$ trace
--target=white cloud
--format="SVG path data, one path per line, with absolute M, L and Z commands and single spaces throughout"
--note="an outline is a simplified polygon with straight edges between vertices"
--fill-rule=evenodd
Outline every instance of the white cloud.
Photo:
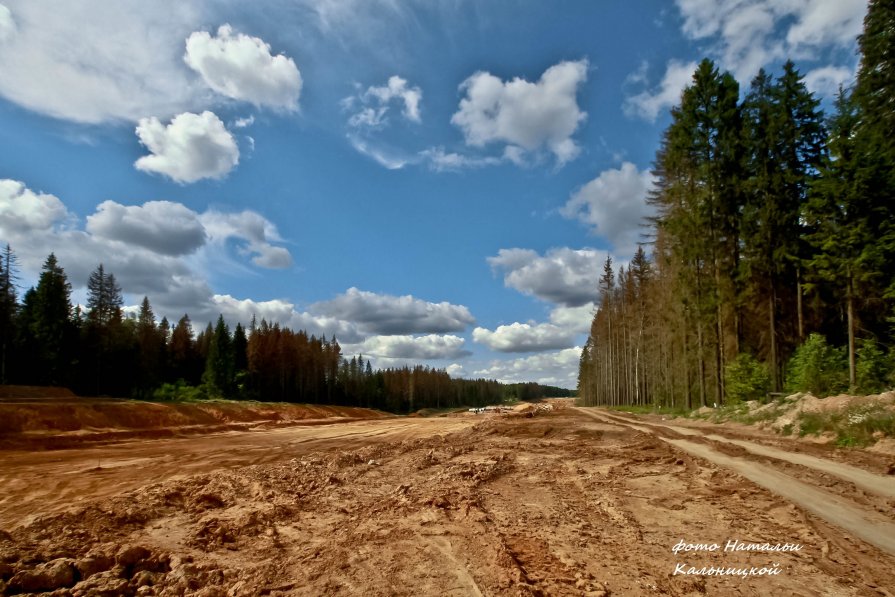
M 341 104 L 347 109 L 358 109 L 349 119 L 349 125 L 356 128 L 366 128 L 375 129 L 383 127 L 387 122 L 387 115 L 393 102 L 397 102 L 403 105 L 402 112 L 405 119 L 417 123 L 421 123 L 420 106 L 423 91 L 418 87 L 411 87 L 406 80 L 398 76 L 391 76 L 385 86 L 371 86 L 364 92 L 344 99 Z
M 487 367 L 473 372 L 475 377 L 495 379 L 504 383 L 512 383 L 534 381 L 538 383 L 573 389 L 577 386 L 577 377 L 581 351 L 581 347 L 573 347 L 550 353 L 546 353 L 510 360 L 495 360 L 490 362 Z
M 238 129 L 246 128 L 254 124 L 254 116 L 250 115 L 248 117 L 242 118 L 237 119 L 233 122 L 232 127 Z
M 0 43 L 12 37 L 16 34 L 17 28 L 15 21 L 11 12 L 5 5 L 0 4 Z
M 22 182 L 6 179 L 0 179 L 0 229 L 8 231 L 14 231 L 21 234 L 49 230 L 57 223 L 67 218 L 69 214 L 63 203 L 56 196 L 33 191 L 27 188 Z
M 318 336 L 325 335 L 330 338 L 335 337 L 341 342 L 360 342 L 364 337 L 353 322 L 322 316 L 316 316 L 309 313 L 297 310 L 295 304 L 283 299 L 274 299 L 263 301 L 251 299 L 238 299 L 228 295 L 214 294 L 206 309 L 195 318 L 200 321 L 214 321 L 219 314 L 224 316 L 225 320 L 232 325 L 238 322 L 248 325 L 253 317 L 259 322 L 264 319 L 271 323 L 275 322 L 294 330 L 302 330 Z
M 559 306 L 553 309 L 550 313 L 550 322 L 556 325 L 568 330 L 573 333 L 580 334 L 589 333 L 594 314 L 595 303 L 589 302 L 582 305 L 574 307 Z
M 327 301 L 315 303 L 309 310 L 315 314 L 328 316 L 355 322 L 365 331 L 372 334 L 386 334 L 403 335 L 415 333 L 430 333 L 434 334 L 461 331 L 476 322 L 467 307 L 446 302 L 434 303 L 421 300 L 410 295 L 396 296 L 381 294 L 350 288 L 345 293 Z
M 828 46 L 849 47 L 861 31 L 867 0 L 675 0 L 684 20 L 682 30 L 691 39 L 715 38 L 717 46 L 714 51 L 720 58 L 723 67 L 732 71 L 741 82 L 749 82 L 761 67 L 787 56 L 800 57 L 815 57 L 818 49 Z M 783 22 L 785 41 L 777 41 L 775 35 Z
M 838 93 L 840 87 L 847 88 L 854 80 L 856 73 L 851 69 L 843 67 L 826 66 L 809 71 L 804 78 L 804 82 L 807 89 L 813 93 L 820 96 L 831 98 L 835 97 Z
M 249 256 L 254 264 L 269 269 L 283 269 L 292 266 L 292 257 L 287 249 L 270 244 L 281 241 L 276 226 L 258 213 L 248 210 L 236 213 L 226 213 L 215 210 L 208 210 L 199 217 L 211 242 L 223 246 L 227 240 L 234 238 L 246 242 L 241 251 L 244 255 Z
M 453 379 L 464 378 L 468 376 L 463 365 L 457 363 L 453 363 L 444 369 Z
M 862 31 L 864 17 L 867 7 L 867 0 L 814 0 L 803 4 L 801 9 L 797 14 L 797 21 L 787 32 L 787 42 L 794 49 L 815 47 L 827 44 L 850 45 Z
M 501 159 L 493 157 L 473 157 L 452 152 L 447 154 L 442 147 L 435 147 L 422 151 L 419 155 L 424 161 L 428 163 L 431 169 L 437 172 L 450 171 L 457 171 L 470 168 L 477 168 L 499 164 Z
M 657 89 L 645 90 L 640 93 L 626 98 L 623 107 L 625 114 L 631 117 L 640 117 L 653 123 L 661 112 L 679 103 L 682 90 L 691 83 L 693 73 L 697 66 L 695 62 L 686 63 L 672 59 L 667 64 L 665 74 Z M 645 69 L 640 69 L 627 78 L 629 83 L 639 83 L 645 81 Z
M 55 252 L 77 293 L 83 291 L 88 275 L 102 262 L 108 272 L 114 273 L 124 292 L 138 298 L 148 294 L 158 315 L 176 320 L 184 313 L 189 313 L 195 322 L 214 320 L 221 308 L 233 305 L 224 300 L 218 306 L 204 273 L 195 267 L 196 259 L 185 259 L 185 254 L 199 251 L 207 260 L 214 255 L 228 252 L 225 238 L 252 239 L 248 244 L 263 245 L 276 236 L 274 227 L 261 216 L 252 212 L 231 215 L 231 222 L 226 226 L 218 224 L 228 216 L 215 211 L 197 215 L 181 204 L 166 202 L 150 202 L 140 206 L 124 206 L 111 201 L 104 202 L 87 218 L 83 230 L 78 220 L 56 196 L 32 191 L 19 181 L 0 180 L 0 237 L 11 245 L 21 263 L 23 280 L 35 280 L 47 254 Z M 341 331 L 348 330 L 347 324 L 306 314 L 290 313 L 285 321 Z M 262 303 L 259 312 L 271 312 L 276 304 Z M 259 241 L 258 227 L 263 231 Z
M 618 169 L 611 169 L 605 171 L 576 191 L 559 213 L 568 218 L 576 218 L 593 227 L 593 232 L 611 242 L 617 255 L 630 256 L 635 252 L 645 218 L 652 212 L 646 201 L 654 178 L 649 170 L 639 171 L 633 163 L 626 162 Z
M 98 206 L 96 213 L 86 218 L 86 230 L 95 236 L 141 246 L 155 252 L 167 255 L 184 255 L 194 252 L 206 243 L 206 233 L 197 213 L 182 204 L 165 201 L 150 201 L 141 206 L 125 206 L 113 201 L 105 201 Z
M 516 323 L 499 326 L 493 331 L 480 327 L 473 329 L 473 340 L 493 350 L 500 352 L 538 352 L 561 348 L 567 348 L 574 345 L 574 333 L 562 327 L 549 323 Z
M 183 58 L 187 65 L 201 75 L 206 84 L 215 91 L 229 98 L 250 102 L 257 106 L 266 106 L 289 110 L 296 110 L 302 87 L 302 78 L 293 60 L 283 55 L 272 55 L 270 46 L 260 38 L 234 32 L 230 25 L 226 24 L 219 27 L 216 36 L 212 37 L 208 32 L 202 31 L 193 32 L 186 41 L 186 52 Z
M 379 360 L 384 359 L 429 360 L 455 359 L 467 356 L 471 353 L 464 349 L 465 339 L 454 335 L 446 335 L 431 334 L 422 336 L 402 335 L 372 336 L 357 344 L 345 344 L 343 352 L 347 354 L 362 354 Z
M 392 170 L 398 170 L 403 168 L 409 164 L 415 163 L 416 160 L 409 158 L 393 154 L 387 150 L 375 147 L 365 140 L 356 135 L 350 134 L 347 137 L 352 146 L 358 152 L 369 157 L 387 169 Z
M 166 117 L 176 113 L 206 105 L 201 86 L 192 80 L 179 58 L 186 36 L 202 18 L 197 3 L 165 4 L 135 0 L 121 0 L 114 2 L 94 2 L 90 0 L 5 0 L 8 11 L 0 11 L 0 31 L 6 31 L 0 58 L 0 95 L 25 108 L 58 118 L 87 123 L 96 123 L 121 120 L 134 122 L 148 113 Z
M 233 137 L 215 113 L 206 111 L 201 114 L 185 113 L 179 114 L 166 127 L 156 117 L 140 119 L 136 132 L 141 144 L 150 151 L 150 155 L 139 158 L 135 163 L 136 168 L 145 172 L 162 174 L 179 183 L 191 183 L 206 178 L 223 179 L 239 162 L 239 150 Z
M 559 165 L 574 159 L 581 150 L 571 137 L 587 115 L 577 105 L 577 91 L 586 80 L 588 64 L 586 60 L 572 62 L 562 62 L 547 69 L 536 84 L 519 78 L 506 82 L 487 72 L 478 71 L 461 84 L 460 88 L 466 95 L 460 102 L 459 108 L 450 121 L 461 129 L 468 145 L 482 147 L 491 143 L 502 143 L 511 148 L 511 154 L 518 156 L 522 150 L 532 152 L 545 148 L 553 153 Z
M 543 256 L 532 250 L 514 248 L 500 250 L 497 256 L 489 257 L 488 261 L 492 268 L 503 273 L 505 285 L 526 294 L 535 296 L 540 299 L 565 306 L 575 307 L 584 305 L 595 300 L 597 295 L 597 283 L 603 263 L 608 255 L 606 251 L 590 249 L 553 248 Z

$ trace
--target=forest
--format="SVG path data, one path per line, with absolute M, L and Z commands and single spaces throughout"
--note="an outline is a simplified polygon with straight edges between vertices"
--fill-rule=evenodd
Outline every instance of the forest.
M 8 244 L 0 257 L 0 384 L 65 386 L 84 396 L 107 396 L 165 400 L 220 398 L 362 406 L 401 413 L 427 408 L 450 408 L 496 404 L 508 399 L 533 399 L 570 394 L 568 390 L 535 384 L 506 384 L 484 379 L 453 379 L 443 370 L 420 366 L 373 370 L 371 362 L 358 355 L 346 359 L 336 338 L 318 337 L 262 320 L 251 322 L 247 329 L 238 322 L 232 332 L 222 316 L 195 335 L 188 314 L 172 325 L 165 317 L 158 321 L 146 296 L 135 315 L 124 316 L 122 292 L 112 273 L 106 272 L 101 263 L 88 278 L 86 307 L 72 306 L 70 281 L 53 253 L 46 258 L 36 286 L 26 291 L 20 304 L 17 297 L 17 268 L 14 250 Z
M 764 398 L 781 392 L 810 391 L 822 396 L 843 391 L 874 393 L 893 386 L 895 370 L 895 108 L 895 6 L 890 2 L 871 0 L 858 43 L 860 62 L 854 86 L 840 91 L 827 118 L 793 62 L 787 61 L 776 78 L 761 70 L 744 91 L 733 77 L 706 59 L 697 68 L 672 113 L 654 162 L 655 185 L 650 200 L 655 215 L 644 224 L 644 242 L 626 267 L 607 259 L 598 282 L 600 299 L 579 365 L 579 398 L 588 405 L 650 405 L 685 408 Z

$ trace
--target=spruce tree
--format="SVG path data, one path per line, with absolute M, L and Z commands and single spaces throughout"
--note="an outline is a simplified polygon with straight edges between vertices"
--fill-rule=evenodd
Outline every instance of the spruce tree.
M 71 357 L 72 331 L 72 307 L 70 299 L 71 287 L 64 270 L 58 263 L 55 256 L 52 252 L 44 262 L 35 292 L 26 294 L 27 307 L 23 323 L 25 328 L 21 332 L 29 336 L 34 350 L 34 382 L 51 385 L 65 383 L 69 362 Z

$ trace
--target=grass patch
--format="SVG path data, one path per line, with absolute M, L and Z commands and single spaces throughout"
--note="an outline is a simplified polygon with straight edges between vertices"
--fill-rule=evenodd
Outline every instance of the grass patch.
M 860 447 L 872 445 L 880 435 L 888 437 L 895 437 L 895 412 L 892 408 L 877 404 L 853 407 L 840 412 L 802 413 L 799 417 L 799 436 L 829 433 L 835 434 L 836 438 L 835 442 L 837 446 L 846 447 Z
M 653 405 L 620 405 L 618 406 L 612 406 L 604 407 L 610 410 L 635 414 L 647 414 L 677 416 L 688 416 L 689 412 L 686 408 L 678 407 L 673 407 Z

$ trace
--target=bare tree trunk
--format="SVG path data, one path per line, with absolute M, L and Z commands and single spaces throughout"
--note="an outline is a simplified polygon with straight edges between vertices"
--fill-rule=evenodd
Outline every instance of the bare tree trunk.
M 773 391 L 778 392 L 780 388 L 779 377 L 779 366 L 777 349 L 775 305 L 776 301 L 776 296 L 773 281 L 771 285 L 771 290 L 768 302 L 769 330 L 770 354 L 770 360 L 772 381 Z
M 854 308 L 853 283 L 851 275 L 849 271 L 847 285 L 847 314 L 848 336 L 849 366 L 849 383 L 851 392 L 856 391 L 856 366 L 855 361 Z
M 803 293 L 802 289 L 800 268 L 797 268 L 797 307 L 798 329 L 798 337 L 800 345 L 804 339 L 804 328 L 803 305 Z

